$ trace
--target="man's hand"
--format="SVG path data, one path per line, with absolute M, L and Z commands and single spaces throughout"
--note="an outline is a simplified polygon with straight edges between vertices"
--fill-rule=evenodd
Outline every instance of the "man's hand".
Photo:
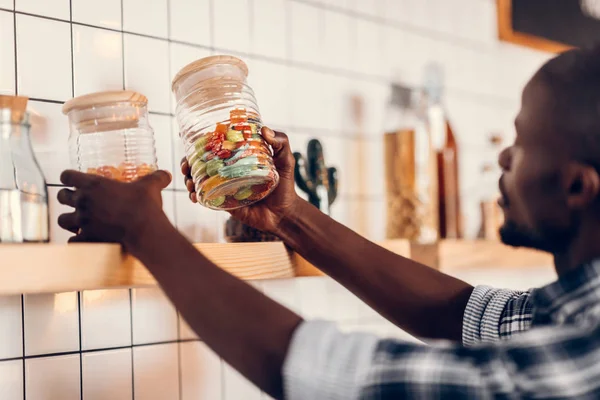
M 295 161 L 289 145 L 288 137 L 283 133 L 274 131 L 264 126 L 261 131 L 264 139 L 273 149 L 274 157 L 274 163 L 280 177 L 279 184 L 275 190 L 262 201 L 247 207 L 231 211 L 232 216 L 246 224 L 263 231 L 277 234 L 282 219 L 293 214 L 299 198 L 295 192 L 294 177 L 294 165 Z M 189 165 L 185 156 L 181 163 L 181 170 L 185 177 L 186 186 L 190 194 L 190 198 L 193 202 L 197 202 L 197 196 Z
M 132 183 L 125 183 L 75 171 L 65 171 L 61 176 L 62 183 L 76 190 L 62 189 L 58 194 L 58 201 L 62 204 L 75 208 L 74 212 L 60 215 L 58 219 L 59 226 L 76 234 L 69 242 L 84 242 L 95 241 L 120 243 L 130 250 L 135 247 L 138 239 L 146 229 L 150 229 L 152 223 L 165 221 L 166 217 L 162 210 L 162 203 L 161 190 L 168 186 L 171 180 L 171 175 L 164 171 L 158 171 Z

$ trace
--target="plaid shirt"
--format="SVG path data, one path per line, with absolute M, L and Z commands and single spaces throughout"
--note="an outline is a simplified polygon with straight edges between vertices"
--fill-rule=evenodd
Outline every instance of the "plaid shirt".
M 293 400 L 334 399 L 513 399 L 529 398 L 560 399 L 566 398 L 600 399 L 600 261 L 579 268 L 547 286 L 527 292 L 507 291 L 483 286 L 475 287 L 465 311 L 463 323 L 463 345 L 447 342 L 437 342 L 431 346 L 380 339 L 370 334 L 342 334 L 330 323 L 316 321 L 303 323 L 294 335 L 284 368 L 286 398 Z

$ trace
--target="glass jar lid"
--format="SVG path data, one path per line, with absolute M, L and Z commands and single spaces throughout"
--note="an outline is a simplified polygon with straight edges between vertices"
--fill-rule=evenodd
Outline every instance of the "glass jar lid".
M 82 133 L 86 133 L 130 128 L 136 125 L 142 117 L 146 116 L 147 101 L 147 97 L 137 92 L 126 90 L 124 91 L 109 91 L 93 93 L 77 97 L 70 100 L 65 103 L 62 109 L 63 114 L 68 115 L 70 122 Z
M 177 73 L 172 82 L 172 91 L 176 93 L 181 83 L 188 79 L 191 76 L 202 71 L 207 72 L 198 77 L 194 80 L 199 81 L 214 78 L 237 78 L 243 81 L 248 75 L 248 68 L 245 62 L 237 57 L 225 55 L 218 55 L 216 56 L 211 56 L 200 59 L 189 64 L 184 67 Z

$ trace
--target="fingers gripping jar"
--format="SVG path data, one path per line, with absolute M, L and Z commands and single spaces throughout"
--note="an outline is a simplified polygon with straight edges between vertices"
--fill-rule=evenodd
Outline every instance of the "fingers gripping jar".
M 184 67 L 174 78 L 172 89 L 177 101 L 176 113 L 187 159 L 189 163 L 199 202 L 209 208 L 220 210 L 231 210 L 243 207 L 261 200 L 271 193 L 278 183 L 279 176 L 274 166 L 271 150 L 261 135 L 262 122 L 253 90 L 247 83 L 248 68 L 242 60 L 229 56 L 213 56 L 198 60 Z
M 64 104 L 62 112 L 68 116 L 70 125 L 69 147 L 72 166 L 82 172 L 90 173 L 125 182 L 133 181 L 156 170 L 157 165 L 154 136 L 148 121 L 147 97 L 132 91 L 112 91 L 89 94 L 72 99 Z

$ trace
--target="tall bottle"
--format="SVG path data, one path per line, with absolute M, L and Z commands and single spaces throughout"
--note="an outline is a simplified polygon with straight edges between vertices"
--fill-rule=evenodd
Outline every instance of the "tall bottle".
M 387 202 L 387 221 L 386 236 L 390 239 L 408 239 L 423 243 L 431 243 L 438 239 L 437 209 L 437 184 L 435 162 L 432 151 L 432 143 L 422 111 L 423 98 L 421 92 L 412 90 L 400 84 L 393 84 L 387 110 L 385 124 L 386 133 L 384 138 Z
M 22 97 L 0 95 L 0 243 L 48 242 L 49 238 L 48 194 L 45 180 L 41 170 L 36 160 L 31 146 L 29 134 L 30 129 L 29 115 L 26 111 L 28 98 Z
M 442 99 L 443 93 L 443 72 L 441 66 L 434 64 L 427 65 L 425 75 L 425 90 L 427 94 L 428 102 L 427 112 L 428 126 L 430 130 L 437 162 L 437 179 L 439 234 L 441 239 L 457 239 L 463 237 L 463 230 L 460 203 L 459 171 L 458 164 L 459 155 L 457 141 L 444 108 Z

